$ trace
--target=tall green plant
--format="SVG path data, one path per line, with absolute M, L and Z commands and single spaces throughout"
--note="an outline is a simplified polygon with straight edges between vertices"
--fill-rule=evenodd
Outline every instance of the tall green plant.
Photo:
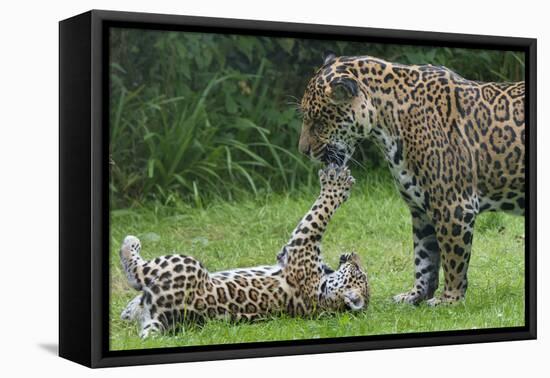
M 176 193 L 199 205 L 212 196 L 219 196 L 230 199 L 243 192 L 269 191 L 278 189 L 291 190 L 297 186 L 296 174 L 300 173 L 308 177 L 312 168 L 300 155 L 275 143 L 272 130 L 258 125 L 254 118 L 261 122 L 268 121 L 260 108 L 266 106 L 267 90 L 259 85 L 258 75 L 254 76 L 253 90 L 264 94 L 246 102 L 238 101 L 236 106 L 246 109 L 251 118 L 228 114 L 232 109 L 220 109 L 221 101 L 227 108 L 224 92 L 219 89 L 226 83 L 237 83 L 251 78 L 245 75 L 234 74 L 212 79 L 200 93 L 167 99 L 161 95 L 144 100 L 142 87 L 130 91 L 121 85 L 121 81 L 113 77 L 113 104 L 111 113 L 111 154 L 114 165 L 111 170 L 111 193 L 115 203 L 122 205 L 138 200 L 153 199 L 167 201 Z M 270 122 L 274 129 L 282 129 L 288 126 Z

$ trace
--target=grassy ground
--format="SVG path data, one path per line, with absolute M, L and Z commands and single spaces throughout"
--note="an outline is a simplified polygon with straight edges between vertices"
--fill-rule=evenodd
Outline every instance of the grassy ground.
M 368 271 L 372 290 L 372 298 L 368 310 L 361 313 L 326 314 L 307 319 L 279 317 L 257 323 L 232 325 L 219 321 L 208 322 L 204 327 L 190 327 L 177 333 L 143 341 L 139 339 L 137 324 L 121 322 L 118 316 L 129 300 L 137 294 L 127 283 L 121 269 L 118 254 L 119 245 L 126 234 L 134 234 L 142 239 L 144 259 L 177 251 L 195 256 L 211 271 L 273 263 L 277 252 L 287 240 L 293 228 L 317 195 L 317 190 L 289 196 L 271 195 L 261 199 L 214 203 L 205 209 L 191 208 L 182 203 L 169 209 L 151 205 L 135 210 L 116 210 L 111 214 L 111 349 L 116 350 L 317 338 L 519 326 L 524 325 L 524 218 L 495 213 L 481 215 L 477 222 L 469 274 L 470 283 L 467 299 L 458 305 L 430 308 L 424 304 L 418 307 L 393 304 L 390 297 L 411 288 L 413 275 L 411 222 L 408 211 L 386 174 L 371 174 L 358 180 L 350 199 L 335 215 L 323 242 L 325 260 L 334 267 L 341 252 L 353 250 L 359 253 Z

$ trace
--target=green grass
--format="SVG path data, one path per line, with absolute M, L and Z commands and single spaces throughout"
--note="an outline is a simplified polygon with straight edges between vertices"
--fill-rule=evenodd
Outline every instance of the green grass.
M 477 221 L 469 273 L 470 284 L 466 300 L 456 305 L 431 308 L 424 304 L 417 307 L 392 303 L 391 296 L 409 289 L 413 280 L 411 223 L 408 211 L 385 173 L 371 172 L 368 176 L 359 179 L 349 201 L 338 211 L 329 227 L 323 243 L 324 258 L 330 265 L 335 266 L 340 252 L 354 250 L 360 254 L 369 274 L 373 294 L 368 310 L 360 313 L 324 314 L 309 318 L 276 317 L 256 323 L 232 324 L 214 320 L 201 327 L 189 327 L 174 334 L 161 336 L 143 341 L 138 338 L 138 325 L 121 321 L 118 316 L 129 300 L 137 294 L 127 283 L 120 266 L 118 248 L 125 234 L 134 234 L 142 239 L 144 259 L 177 251 L 192 255 L 201 260 L 210 271 L 275 263 L 276 253 L 287 240 L 296 224 L 316 197 L 318 191 L 299 192 L 292 195 L 268 195 L 232 202 L 215 201 L 203 209 L 178 201 L 169 208 L 159 205 L 149 204 L 128 210 L 116 210 L 111 213 L 111 283 L 110 334 L 111 350 L 117 350 L 319 338 L 523 326 L 524 319 L 524 219 L 497 213 L 482 214 Z

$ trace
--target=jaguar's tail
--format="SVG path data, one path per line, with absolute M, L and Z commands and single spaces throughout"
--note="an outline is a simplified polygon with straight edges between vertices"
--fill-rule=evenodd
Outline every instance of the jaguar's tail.
M 138 238 L 129 234 L 124 239 L 119 253 L 122 266 L 125 271 L 129 284 L 137 290 L 142 290 L 143 280 L 143 266 L 145 262 L 140 256 L 141 244 Z

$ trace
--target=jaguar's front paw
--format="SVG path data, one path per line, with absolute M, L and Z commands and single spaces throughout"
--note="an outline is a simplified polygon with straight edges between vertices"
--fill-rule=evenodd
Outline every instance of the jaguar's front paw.
M 442 298 L 437 297 L 433 297 L 426 302 L 428 306 L 433 307 L 437 306 L 443 303 L 441 299 Z
M 416 290 L 411 290 L 411 291 L 399 294 L 394 296 L 393 299 L 395 303 L 406 303 L 412 305 L 418 305 L 421 301 L 425 299 L 425 297 L 420 291 Z

